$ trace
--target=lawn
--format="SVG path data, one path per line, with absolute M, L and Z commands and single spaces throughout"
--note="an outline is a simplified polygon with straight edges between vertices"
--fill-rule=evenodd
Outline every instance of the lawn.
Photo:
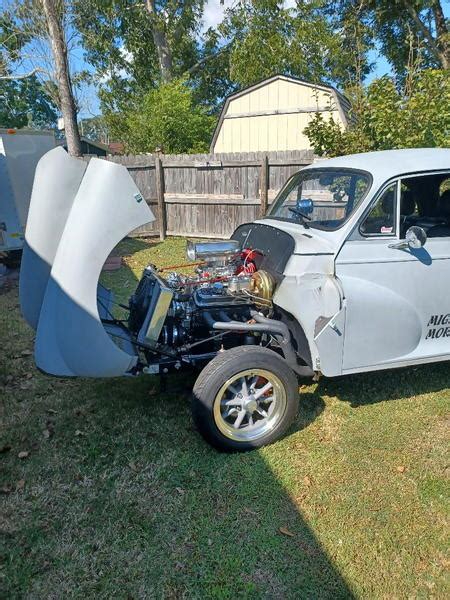
M 85 598 L 227 599 L 242 598 L 292 599 L 349 598 L 443 598 L 449 595 L 448 579 L 448 447 L 450 391 L 449 363 L 302 384 L 300 413 L 288 437 L 270 447 L 240 455 L 219 454 L 205 444 L 192 426 L 188 395 L 193 381 L 179 374 L 161 394 L 158 379 L 147 376 L 111 380 L 61 379 L 48 377 L 35 370 L 32 356 L 33 334 L 19 315 L 17 287 L 0 294 L 0 393 L 2 401 L 1 463 L 2 597 L 42 599 Z M 120 288 L 120 300 L 128 298 L 145 263 L 164 265 L 183 261 L 184 240 L 170 239 L 163 244 L 127 240 L 118 248 L 127 263 L 119 271 L 104 274 L 104 282 Z

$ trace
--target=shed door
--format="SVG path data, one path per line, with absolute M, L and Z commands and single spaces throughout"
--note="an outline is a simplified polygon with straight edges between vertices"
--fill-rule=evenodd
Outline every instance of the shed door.
M 392 183 L 383 189 L 358 228 L 345 243 L 336 260 L 336 273 L 342 283 L 347 304 L 343 364 L 343 372 L 368 370 L 415 362 L 450 359 L 450 214 L 445 218 L 445 174 L 421 176 L 421 186 L 415 185 L 413 178 Z M 415 224 L 424 228 L 428 236 L 425 246 L 419 250 L 395 249 L 389 246 L 405 238 L 406 229 Z

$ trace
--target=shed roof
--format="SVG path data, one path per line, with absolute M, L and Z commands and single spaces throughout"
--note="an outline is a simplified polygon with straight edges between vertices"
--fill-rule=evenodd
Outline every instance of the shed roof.
M 242 89 L 227 96 L 224 103 L 217 123 L 213 135 L 210 151 L 213 152 L 224 119 L 229 107 L 230 102 L 236 99 L 278 80 L 281 80 L 329 92 L 334 99 L 338 110 L 345 125 L 351 122 L 350 111 L 351 106 L 349 100 L 340 92 L 332 86 L 321 84 L 317 84 L 300 79 L 296 77 L 277 74 L 262 80 L 252 85 Z
M 109 147 L 106 145 L 100 142 L 91 139 L 84 136 L 80 136 L 80 141 L 93 148 L 96 148 L 103 151 L 107 154 L 110 152 Z M 57 140 L 57 145 L 62 145 L 60 146 L 66 147 L 67 145 L 67 141 L 65 137 Z

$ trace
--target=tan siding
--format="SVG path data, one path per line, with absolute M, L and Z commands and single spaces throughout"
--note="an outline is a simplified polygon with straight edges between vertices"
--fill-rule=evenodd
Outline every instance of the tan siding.
M 288 139 L 289 123 L 288 115 L 280 115 L 279 118 L 280 125 L 278 134 L 277 143 L 277 151 L 283 149 L 287 146 L 286 140 Z
M 324 110 L 332 106 L 334 110 L 321 113 L 327 118 L 331 117 L 343 127 L 344 125 L 334 98 L 330 92 L 284 79 L 278 79 L 249 92 L 235 99 L 231 99 L 214 147 L 214 152 L 244 152 L 297 150 L 310 149 L 309 143 L 303 131 L 318 108 Z M 276 110 L 282 112 L 286 110 L 312 110 L 308 113 L 302 112 L 287 114 L 274 114 L 270 115 L 252 114 Z M 227 118 L 233 114 L 236 118 Z
M 314 113 L 293 113 L 295 114 L 279 115 L 257 116 L 239 119 L 229 119 L 224 121 L 215 146 L 214 152 L 228 152 L 232 151 L 239 152 L 296 150 L 310 149 L 309 141 L 303 132 Z M 330 113 L 323 113 L 327 119 L 331 114 L 335 121 L 341 123 L 339 113 L 334 111 Z

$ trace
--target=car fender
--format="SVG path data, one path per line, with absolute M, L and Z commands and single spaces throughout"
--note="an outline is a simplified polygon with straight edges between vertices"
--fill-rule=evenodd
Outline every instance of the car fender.
M 302 328 L 308 343 L 314 370 L 322 370 L 321 355 L 317 339 L 322 330 L 331 324 L 333 319 L 343 308 L 343 294 L 339 283 L 333 275 L 318 273 L 308 273 L 301 276 L 286 276 L 276 290 L 273 300 L 275 304 L 295 317 Z M 342 352 L 341 342 L 337 351 Z
M 36 330 L 43 301 L 51 270 L 70 211 L 87 167 L 88 163 L 70 156 L 61 146 L 45 154 L 38 162 L 35 173 L 27 221 L 21 265 L 20 284 L 20 301 L 22 315 L 32 328 Z
M 122 345 L 123 349 L 114 343 L 101 321 L 98 304 L 105 297 L 102 288 L 100 301 L 98 297 L 98 281 L 104 262 L 117 243 L 132 230 L 155 219 L 125 167 L 105 160 L 92 158 L 86 168 L 81 161 L 70 157 L 60 148 L 46 154 L 38 165 L 26 234 L 27 246 L 20 276 L 21 305 L 24 316 L 36 329 L 35 358 L 37 366 L 45 372 L 55 375 L 104 377 L 122 375 L 130 371 L 138 360 L 126 339 Z M 115 328 L 113 334 L 120 337 L 120 332 Z M 37 273 L 32 272 L 38 264 Z

